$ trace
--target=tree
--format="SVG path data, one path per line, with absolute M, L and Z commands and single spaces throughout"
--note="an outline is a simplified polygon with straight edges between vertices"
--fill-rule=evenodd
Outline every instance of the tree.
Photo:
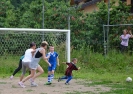
M 71 21 L 71 43 L 72 47 L 76 49 L 80 49 L 82 47 L 90 47 L 95 50 L 94 51 L 99 52 L 103 51 L 103 24 L 107 24 L 107 16 L 108 10 L 107 3 L 106 5 L 103 1 L 99 3 L 98 2 L 98 6 L 99 10 L 91 13 L 83 13 L 83 11 L 78 11 L 78 7 L 74 6 L 70 7 L 70 3 L 65 0 L 60 1 L 58 0 L 49 1 L 45 0 L 44 7 L 45 5 L 44 26 L 45 28 L 56 29 L 67 29 L 68 27 L 68 15 L 70 15 Z M 8 27 L 27 28 L 42 28 L 42 0 L 30 0 L 29 2 L 24 0 L 21 0 L 22 3 L 18 6 L 20 7 L 15 8 L 15 4 L 14 7 L 9 0 L 5 1 L 6 0 L 2 0 L 3 3 L 1 4 L 0 9 L 3 9 L 1 10 L 0 11 L 0 27 Z M 117 6 L 115 5 L 116 1 L 112 1 L 114 2 L 111 2 L 110 11 L 110 24 L 130 23 L 131 21 L 132 20 L 128 20 L 129 15 L 129 11 L 128 13 L 130 7 L 119 1 L 118 3 L 119 5 Z M 121 30 L 126 27 L 112 28 L 114 27 L 110 28 L 110 32 L 109 36 L 111 45 L 119 45 L 119 38 L 118 38 L 121 33 L 122 32 L 115 32 L 117 31 L 121 31 Z
M 1 8 L 0 13 L 0 19 L 1 19 L 0 23 L 0 27 L 16 27 L 16 23 L 17 25 L 16 21 L 16 19 L 17 21 L 16 16 L 14 8 L 14 5 L 13 7 L 10 1 L 11 0 L 2 0 L 0 3 L 1 3 L 0 6 L 0 10 Z

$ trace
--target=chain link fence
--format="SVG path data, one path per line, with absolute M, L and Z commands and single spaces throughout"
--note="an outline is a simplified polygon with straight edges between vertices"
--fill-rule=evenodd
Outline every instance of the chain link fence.
M 103 29 L 104 39 L 103 38 L 104 42 L 104 54 L 107 55 L 107 53 L 113 51 L 117 51 L 119 54 L 120 50 L 120 46 L 121 42 L 120 36 L 123 35 L 123 30 L 126 29 L 127 31 L 127 33 L 128 35 L 130 30 L 132 33 L 133 24 L 119 24 L 117 25 L 103 25 Z M 131 54 L 132 54 L 133 49 L 132 48 L 133 44 L 132 46 L 133 42 L 133 40 L 131 39 L 129 39 L 128 45 L 129 43 L 128 47 L 128 51 L 127 52 Z

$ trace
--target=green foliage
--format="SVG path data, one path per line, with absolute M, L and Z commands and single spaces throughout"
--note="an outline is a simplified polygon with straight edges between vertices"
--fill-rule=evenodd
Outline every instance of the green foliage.
M 78 7 L 69 5 L 69 2 L 65 2 L 68 0 L 60 0 L 62 1 L 56 0 L 44 0 L 44 9 L 45 7 L 44 16 L 44 27 L 54 29 L 52 28 L 61 29 L 67 29 L 68 27 L 68 16 L 70 13 L 71 29 L 71 43 L 72 47 L 76 49 L 80 49 L 83 45 L 90 47 L 96 52 L 102 52 L 103 50 L 103 24 L 107 24 L 108 12 L 108 6 L 103 1 L 97 4 L 99 9 L 98 11 L 94 11 L 91 13 L 83 13 L 83 11 L 78 11 Z M 0 27 L 5 27 L 30 28 L 42 28 L 42 9 L 43 3 L 42 5 L 42 0 L 15 0 L 2 0 L 0 3 Z M 120 1 L 118 1 L 118 5 L 116 7 L 116 0 L 112 0 L 110 6 L 110 24 L 121 24 L 132 23 L 132 20 L 128 20 L 129 14 L 129 10 L 130 6 L 128 6 Z M 116 46 L 118 47 L 120 41 L 119 40 L 119 35 L 120 35 L 123 28 L 128 28 L 126 27 L 112 27 L 108 30 L 110 30 L 109 35 L 110 45 Z M 131 45 L 132 47 L 132 43 L 131 41 Z
M 13 26 L 11 27 L 16 27 L 17 22 L 16 24 L 15 20 L 16 22 L 16 16 L 15 12 L 14 7 L 9 0 L 5 1 L 7 0 L 2 0 L 0 3 L 0 19 L 1 19 L 0 23 L 0 27 L 8 27 Z

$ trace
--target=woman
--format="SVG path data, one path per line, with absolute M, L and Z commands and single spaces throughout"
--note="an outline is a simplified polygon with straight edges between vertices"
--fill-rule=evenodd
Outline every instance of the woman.
M 51 65 L 48 61 L 47 59 L 50 57 L 46 57 L 45 53 L 45 49 L 47 48 L 48 43 L 45 41 L 44 40 L 41 44 L 41 47 L 36 49 L 36 51 L 29 66 L 31 70 L 31 74 L 25 78 L 25 79 L 20 82 L 19 83 L 20 86 L 24 88 L 25 87 L 24 82 L 30 79 L 31 77 L 33 81 L 34 82 L 34 79 L 40 75 L 44 72 L 41 66 L 38 64 L 41 58 L 42 57 L 50 67 Z M 35 85 L 36 86 L 38 85 L 34 84 L 36 83 L 33 83 L 33 87 Z M 36 73 L 36 71 L 37 70 L 40 72 Z
M 33 41 L 30 45 L 30 48 L 25 51 L 24 57 L 22 61 L 22 74 L 20 78 L 20 80 L 21 82 L 26 72 L 26 68 L 30 69 L 29 68 L 29 64 L 31 63 L 32 57 L 33 57 L 36 50 L 35 51 L 36 47 L 36 45 Z
M 120 36 L 120 39 L 121 39 L 121 45 L 120 45 L 120 49 L 122 53 L 124 52 L 127 51 L 127 48 L 128 48 L 128 42 L 129 42 L 129 38 L 133 38 L 133 35 L 132 34 L 131 31 L 128 32 L 126 29 L 123 30 L 123 35 Z M 129 34 L 128 34 L 129 33 Z
M 24 59 L 24 55 L 22 56 L 21 57 L 19 63 L 18 68 L 16 68 L 12 75 L 10 77 L 11 81 L 12 80 L 16 73 L 22 69 L 22 60 Z M 36 46 L 37 45 L 33 42 L 31 43 L 30 44 L 30 49 L 28 50 L 33 50 L 31 49 L 35 50 Z M 26 56 L 25 59 L 27 58 Z

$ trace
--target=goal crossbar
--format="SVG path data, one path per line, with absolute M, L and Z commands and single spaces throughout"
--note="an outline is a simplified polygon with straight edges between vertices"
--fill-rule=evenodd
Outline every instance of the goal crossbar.
M 0 31 L 9 31 L 7 30 L 12 31 L 41 31 L 50 32 L 48 31 L 53 32 L 70 32 L 70 30 L 58 29 L 34 29 L 30 28 L 32 29 L 28 28 L 0 28 Z
M 67 43 L 66 41 L 67 45 L 66 43 L 67 53 L 67 62 L 70 62 L 70 56 L 71 58 L 70 51 L 70 30 L 60 29 L 39 29 L 25 28 L 0 28 L 0 31 L 35 31 L 48 32 L 62 32 L 66 33 L 67 37 L 66 38 Z

